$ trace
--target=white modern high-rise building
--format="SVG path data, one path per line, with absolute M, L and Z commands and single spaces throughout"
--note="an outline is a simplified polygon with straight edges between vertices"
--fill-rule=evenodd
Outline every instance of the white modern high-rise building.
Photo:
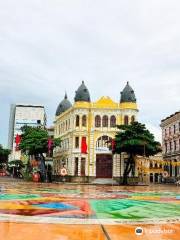
M 40 105 L 26 104 L 12 104 L 11 107 L 10 111 L 9 128 L 8 143 L 8 147 L 12 152 L 9 159 L 10 160 L 20 159 L 21 155 L 21 152 L 17 150 L 15 140 L 17 135 L 21 136 L 21 127 L 25 125 L 34 127 L 43 126 L 45 127 L 46 123 L 46 115 L 44 106 Z

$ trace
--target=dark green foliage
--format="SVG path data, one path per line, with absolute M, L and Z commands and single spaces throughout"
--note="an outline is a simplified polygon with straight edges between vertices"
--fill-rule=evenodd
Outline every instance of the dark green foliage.
M 8 157 L 11 151 L 8 149 L 3 148 L 1 144 L 0 147 L 0 163 L 6 163 L 8 161 Z
M 20 145 L 19 144 L 20 149 L 24 152 L 28 152 L 29 155 L 34 155 L 38 154 L 47 153 L 48 151 L 48 140 L 49 138 L 47 130 L 40 127 L 33 127 L 25 126 L 23 127 L 22 128 L 22 132 L 23 132 Z M 61 141 L 59 138 L 53 140 L 53 147 L 59 146 Z
M 38 128 L 26 126 L 25 125 L 22 129 L 23 133 L 21 137 L 21 142 L 19 146 L 20 149 L 24 152 L 28 152 L 29 155 L 34 155 L 44 153 L 48 152 L 47 151 L 48 133 L 46 130 L 39 127 Z
M 19 147 L 21 151 L 29 155 L 33 155 L 39 162 L 40 159 L 41 165 L 40 167 L 41 169 L 42 180 L 45 180 L 46 176 L 45 178 L 45 158 L 43 154 L 46 153 L 47 155 L 48 151 L 48 140 L 49 138 L 48 133 L 46 129 L 39 127 L 35 127 L 26 126 L 22 127 L 22 129 L 23 134 L 21 136 L 21 141 Z M 53 142 L 52 149 L 57 146 L 60 145 L 60 139 L 54 139 Z
M 128 153 L 129 157 L 124 171 L 123 179 L 123 183 L 127 185 L 127 178 L 130 172 L 133 171 L 135 164 L 135 156 L 138 155 L 144 156 L 149 157 L 147 156 L 152 156 L 161 151 L 161 146 L 159 142 L 155 141 L 154 136 L 153 134 L 149 132 L 150 131 L 146 129 L 145 125 L 138 122 L 134 122 L 130 125 L 122 125 L 118 126 L 119 131 L 116 136 L 115 139 L 115 146 L 114 153 L 118 153 L 119 154 L 123 152 L 124 152 Z
M 161 146 L 159 142 L 155 141 L 154 136 L 154 135 L 147 130 L 144 124 L 138 123 L 139 122 L 135 122 L 130 125 L 122 125 L 118 126 L 119 131 L 116 136 L 115 141 L 116 144 L 115 151 L 117 153 L 125 152 L 134 154 L 135 155 L 148 156 L 146 157 L 151 156 L 161 151 Z
M 57 138 L 53 139 L 53 148 L 57 146 L 60 146 L 61 142 L 61 139 L 60 138 Z

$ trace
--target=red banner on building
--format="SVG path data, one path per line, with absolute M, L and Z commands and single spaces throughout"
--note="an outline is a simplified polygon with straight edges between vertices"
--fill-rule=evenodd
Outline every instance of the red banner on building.
M 87 148 L 86 137 L 82 137 L 81 146 L 81 153 L 87 154 Z
M 49 154 L 52 149 L 53 145 L 53 140 L 52 139 L 48 139 L 48 150 Z
M 15 138 L 15 144 L 16 142 L 15 150 L 18 151 L 19 151 L 19 145 L 21 141 L 21 135 L 17 134 Z

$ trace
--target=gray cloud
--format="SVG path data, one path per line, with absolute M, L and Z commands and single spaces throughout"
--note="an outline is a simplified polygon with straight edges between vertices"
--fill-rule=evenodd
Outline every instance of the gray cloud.
M 57 105 L 64 95 L 65 89 L 73 102 L 74 93 L 83 78 L 91 93 L 91 98 L 95 100 L 103 95 L 108 95 L 118 101 L 125 82 L 129 80 L 136 93 L 140 110 L 139 119 L 148 124 L 159 140 L 160 136 L 159 124 L 161 119 L 179 109 L 180 69 L 180 31 L 179 27 L 180 17 L 179 13 L 180 5 L 179 0 L 163 0 L 139 1 L 129 0 L 125 1 L 115 0 L 109 1 L 99 0 L 95 1 L 85 0 L 33 0 L 29 1 L 19 0 L 0 1 L 0 103 L 2 128 L 0 132 L 1 142 L 6 143 L 10 103 L 23 102 L 41 103 L 46 106 L 50 125 L 52 122 Z

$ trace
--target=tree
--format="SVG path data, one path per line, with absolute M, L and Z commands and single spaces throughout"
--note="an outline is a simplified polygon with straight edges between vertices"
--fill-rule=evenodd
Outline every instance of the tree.
M 21 172 L 22 168 L 24 168 L 24 165 L 21 160 L 12 160 L 14 161 L 10 161 L 8 164 L 7 169 L 9 173 L 13 175 L 13 177 L 23 178 L 23 176 Z
M 113 150 L 113 154 L 114 153 L 122 154 L 120 153 L 125 152 L 129 155 L 124 171 L 123 178 L 123 183 L 125 186 L 128 182 L 127 181 L 129 174 L 133 169 L 135 165 L 135 159 L 136 155 L 146 156 L 147 157 L 152 156 L 161 151 L 161 146 L 159 142 L 155 141 L 154 136 L 153 134 L 149 132 L 150 131 L 146 129 L 145 125 L 138 122 L 134 122 L 130 125 L 121 125 L 117 126 L 119 130 L 120 131 L 116 134 L 115 141 L 115 146 Z
M 11 151 L 8 149 L 3 148 L 1 144 L 0 147 L 0 162 L 1 166 L 3 163 L 7 163 L 8 159 L 8 157 Z
M 46 153 L 48 153 L 49 149 L 48 148 L 48 140 L 49 138 L 47 130 L 40 127 L 37 127 L 23 126 L 21 130 L 22 130 L 21 141 L 19 145 L 20 150 L 25 153 L 29 155 L 34 155 L 34 156 L 36 160 L 40 160 L 41 164 L 41 173 L 43 181 L 46 177 L 45 171 L 45 158 L 43 154 Z M 54 139 L 52 146 L 52 148 L 59 145 L 60 143 L 60 139 L 58 138 L 59 139 Z

